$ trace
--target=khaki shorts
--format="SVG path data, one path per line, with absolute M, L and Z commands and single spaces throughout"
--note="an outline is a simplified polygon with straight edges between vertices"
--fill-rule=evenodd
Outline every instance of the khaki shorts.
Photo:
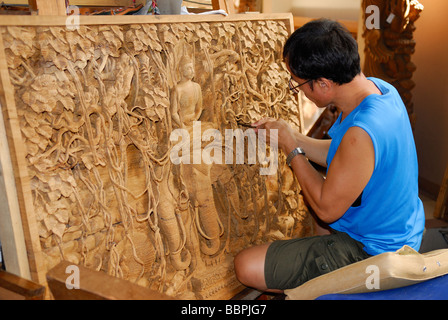
M 304 238 L 289 240 L 282 240 L 274 242 L 269 246 L 266 257 L 265 264 L 265 276 L 266 284 L 269 289 L 278 289 L 283 290 L 295 288 L 308 281 L 323 274 L 330 272 L 355 262 L 361 261 L 371 256 L 363 250 L 364 245 L 353 239 L 345 233 L 338 232 L 329 235 Z

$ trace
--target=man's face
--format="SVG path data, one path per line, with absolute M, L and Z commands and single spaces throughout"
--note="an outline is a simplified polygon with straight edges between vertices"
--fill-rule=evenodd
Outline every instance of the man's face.
M 309 79 L 303 79 L 296 76 L 292 73 L 289 67 L 289 63 L 286 63 L 287 68 L 290 73 L 293 80 L 298 84 L 305 84 L 300 86 L 299 90 L 303 92 L 307 98 L 315 104 L 319 108 L 325 108 L 333 105 L 329 98 L 328 91 L 323 88 L 321 79 L 316 80 L 306 83 Z

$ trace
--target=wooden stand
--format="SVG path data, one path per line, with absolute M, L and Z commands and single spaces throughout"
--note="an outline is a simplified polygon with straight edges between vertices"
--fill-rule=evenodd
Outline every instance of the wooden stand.
M 78 266 L 66 261 L 62 261 L 47 273 L 47 279 L 49 287 L 53 296 L 57 300 L 173 300 L 170 296 L 148 289 L 125 280 L 110 276 L 102 272 L 95 271 L 81 266 Z M 79 288 L 67 286 L 67 280 L 72 274 L 74 277 L 79 276 Z M 66 270 L 77 270 L 72 273 Z
M 15 275 L 4 271 L 0 271 L 0 300 L 43 300 L 45 293 L 45 287 L 36 283 Z
M 36 11 L 40 15 L 66 15 L 66 4 L 65 0 L 54 0 L 50 1 L 46 0 L 29 0 L 29 4 L 32 11 Z
M 28 4 L 31 12 L 36 15 L 51 16 L 62 16 L 66 15 L 66 0 L 5 0 L 4 4 L 26 5 Z M 99 7 L 130 6 L 134 5 L 145 4 L 146 0 L 139 0 L 134 2 L 130 0 L 76 0 L 70 1 L 70 5 L 80 6 Z M 221 9 L 226 11 L 227 13 L 232 14 L 236 13 L 234 2 L 233 0 L 211 0 L 212 4 L 213 10 L 217 10 Z M 267 8 L 262 12 L 270 12 L 270 1 L 264 0 L 263 3 L 263 8 Z
M 439 194 L 437 200 L 434 212 L 434 217 L 438 219 L 443 219 L 447 221 L 448 221 L 448 164 L 447 166 L 441 186 Z
M 213 9 L 215 10 L 219 10 L 220 9 L 224 10 L 230 14 L 234 14 L 235 12 L 235 8 L 233 0 L 212 0 Z

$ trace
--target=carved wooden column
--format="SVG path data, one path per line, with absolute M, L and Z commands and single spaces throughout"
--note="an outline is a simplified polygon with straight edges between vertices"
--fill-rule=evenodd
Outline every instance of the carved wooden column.
M 415 123 L 415 116 L 413 112 L 412 90 L 415 86 L 412 77 L 416 67 L 411 60 L 416 44 L 413 38 L 413 34 L 415 30 L 415 23 L 424 7 L 416 0 L 363 0 L 361 9 L 364 17 L 362 38 L 359 36 L 360 47 L 364 46 L 364 55 L 363 72 L 368 76 L 372 76 L 377 77 L 389 82 L 396 87 L 402 98 L 405 104 L 413 127 Z

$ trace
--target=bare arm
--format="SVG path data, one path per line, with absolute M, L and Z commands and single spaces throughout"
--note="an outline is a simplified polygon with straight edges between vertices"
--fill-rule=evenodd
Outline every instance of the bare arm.
M 325 179 L 319 174 L 303 156 L 298 156 L 293 159 L 291 165 L 307 199 L 319 218 L 326 223 L 333 223 L 342 217 L 363 191 L 370 179 L 373 172 L 375 159 L 373 144 L 369 135 L 362 129 L 358 127 L 352 127 L 346 133 L 337 151 L 329 168 Z
M 318 217 L 324 222 L 332 223 L 342 217 L 363 191 L 369 181 L 374 169 L 375 158 L 373 144 L 369 135 L 362 129 L 358 127 L 352 127 L 346 133 L 340 144 L 325 178 L 315 169 L 303 155 L 296 156 L 291 162 L 291 166 L 300 184 L 305 196 Z M 272 129 L 278 129 L 279 146 L 286 155 L 298 146 L 303 148 L 308 158 L 320 164 L 325 164 L 331 141 L 326 140 L 321 141 L 301 135 L 293 130 L 286 122 L 279 120 L 266 119 L 256 123 L 258 129 L 267 129 L 267 137 Z
M 327 161 L 326 163 L 327 156 L 331 142 L 331 140 L 325 140 L 312 138 L 299 133 L 297 133 L 295 139 L 295 143 L 291 143 L 285 150 L 285 154 L 287 155 L 294 149 L 299 146 L 303 149 L 306 154 L 307 158 L 323 167 L 327 168 Z

